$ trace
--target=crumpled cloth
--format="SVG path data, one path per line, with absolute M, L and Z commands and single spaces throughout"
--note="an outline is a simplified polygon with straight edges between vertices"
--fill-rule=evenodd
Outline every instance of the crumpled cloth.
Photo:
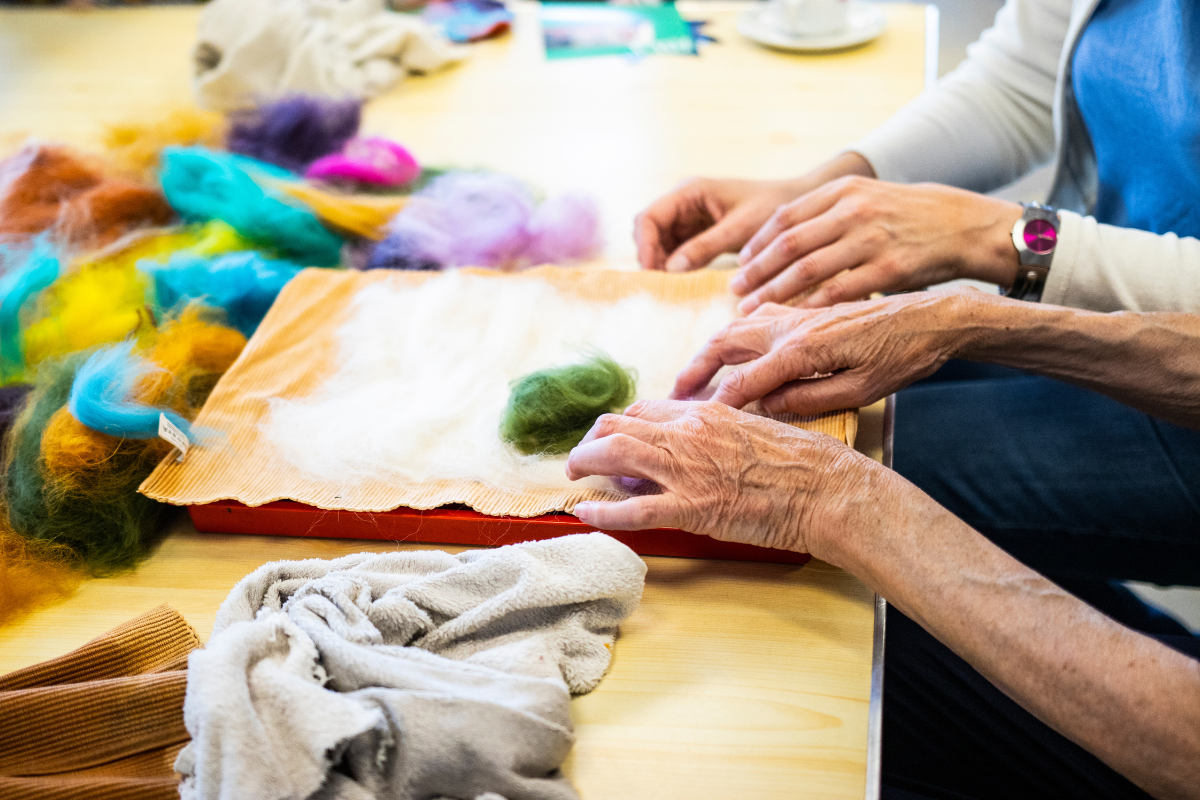
M 184 722 L 193 739 L 177 759 L 183 800 L 218 798 L 360 800 L 370 798 L 492 800 L 574 800 L 578 795 L 558 769 L 574 743 L 568 699 L 596 687 L 608 667 L 617 626 L 633 612 L 641 598 L 646 566 L 629 548 L 602 533 L 589 533 L 452 555 L 439 551 L 415 551 L 267 564 L 242 580 L 222 605 L 208 646 L 190 656 Z
M 295 93 L 367 99 L 388 90 L 407 74 L 430 72 L 464 58 L 466 51 L 449 43 L 444 36 L 417 17 L 385 10 L 384 0 L 212 0 L 201 14 L 193 57 L 195 68 L 193 88 L 199 104 L 222 112 Z

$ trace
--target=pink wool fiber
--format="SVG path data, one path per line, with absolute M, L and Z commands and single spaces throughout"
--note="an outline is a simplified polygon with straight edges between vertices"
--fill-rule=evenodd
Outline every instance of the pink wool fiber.
M 379 137 L 358 137 L 349 141 L 341 152 L 323 157 L 310 165 L 305 174 L 307 179 L 331 182 L 349 182 L 380 187 L 394 188 L 403 186 L 417 179 L 421 171 L 421 167 L 409 151 L 395 142 Z

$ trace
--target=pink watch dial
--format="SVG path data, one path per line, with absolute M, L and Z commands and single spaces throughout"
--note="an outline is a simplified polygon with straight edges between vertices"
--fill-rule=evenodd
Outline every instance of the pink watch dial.
M 1035 219 L 1028 221 L 1023 230 L 1023 240 L 1030 251 L 1038 255 L 1044 255 L 1053 251 L 1056 245 L 1057 233 L 1053 225 L 1045 220 Z

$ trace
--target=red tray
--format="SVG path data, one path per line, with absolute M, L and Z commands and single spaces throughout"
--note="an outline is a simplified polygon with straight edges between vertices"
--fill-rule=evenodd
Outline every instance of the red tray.
M 595 530 L 568 513 L 556 513 L 527 518 L 482 515 L 472 509 L 445 507 L 422 511 L 405 508 L 375 513 L 324 510 L 293 501 L 278 501 L 253 508 L 232 500 L 189 506 L 189 513 L 198 532 L 370 539 L 432 543 L 495 546 Z M 641 555 L 668 556 L 793 564 L 804 564 L 811 558 L 807 554 L 721 541 L 675 529 L 635 531 L 605 531 Z

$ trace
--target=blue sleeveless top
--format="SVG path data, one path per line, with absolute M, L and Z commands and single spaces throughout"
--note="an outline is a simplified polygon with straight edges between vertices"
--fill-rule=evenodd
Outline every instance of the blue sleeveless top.
M 1072 64 L 1074 94 L 1096 152 L 1099 186 L 1095 217 L 1101 222 L 1158 233 L 1173 232 L 1181 236 L 1200 237 L 1200 4 L 1194 0 L 1101 0 L 1079 39 Z

